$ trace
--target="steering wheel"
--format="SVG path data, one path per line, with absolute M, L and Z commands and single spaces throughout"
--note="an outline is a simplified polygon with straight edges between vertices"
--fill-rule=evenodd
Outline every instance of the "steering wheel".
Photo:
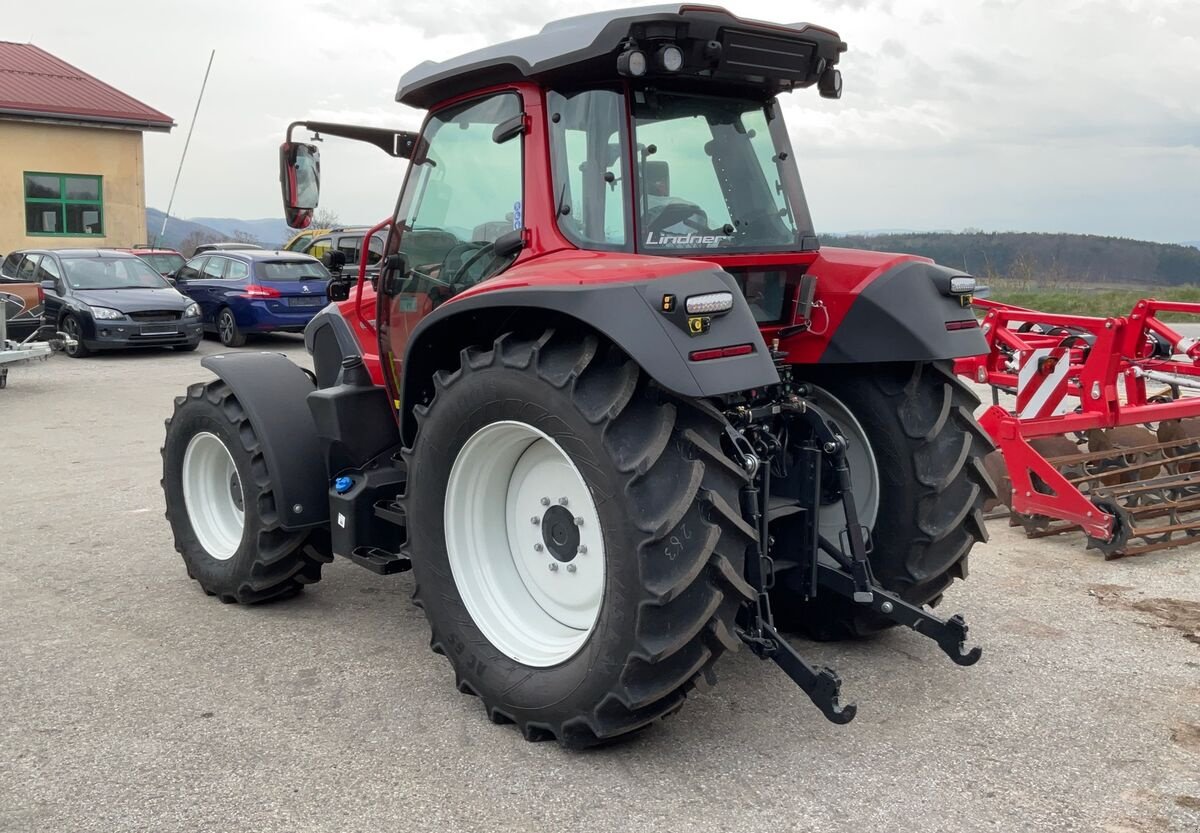
M 445 254 L 439 271 L 442 280 L 448 284 L 453 283 L 455 278 L 462 270 L 465 262 L 473 256 L 477 249 L 486 244 L 478 242 L 460 242 L 452 246 Z
M 697 204 L 684 202 L 682 203 L 670 203 L 655 207 L 649 209 L 644 220 L 645 229 L 650 232 L 661 232 L 670 227 L 682 223 L 696 231 L 707 233 L 713 232 L 705 223 L 698 221 L 688 221 L 696 214 L 706 217 L 705 213 Z

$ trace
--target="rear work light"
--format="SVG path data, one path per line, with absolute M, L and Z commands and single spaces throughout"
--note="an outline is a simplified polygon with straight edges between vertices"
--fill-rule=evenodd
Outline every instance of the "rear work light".
M 625 76 L 640 77 L 645 75 L 647 70 L 647 59 L 645 53 L 637 49 L 629 49 L 618 56 L 617 63 L 618 73 Z
M 705 361 L 714 359 L 740 356 L 750 354 L 754 352 L 754 345 L 749 343 L 738 345 L 693 351 L 689 354 L 690 361 Z
M 733 304 L 733 295 L 731 291 L 710 293 L 688 297 L 686 301 L 686 312 L 692 315 L 711 314 L 729 311 Z
M 976 278 L 969 276 L 950 277 L 949 290 L 951 294 L 968 294 L 974 292 L 976 288 Z
M 281 292 L 271 287 L 256 285 L 248 285 L 242 290 L 241 294 L 246 297 L 251 298 L 277 298 L 281 297 Z

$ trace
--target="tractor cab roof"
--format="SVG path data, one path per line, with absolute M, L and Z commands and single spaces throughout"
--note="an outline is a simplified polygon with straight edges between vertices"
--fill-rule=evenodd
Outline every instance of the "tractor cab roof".
M 686 84 L 715 92 L 727 91 L 766 97 L 816 83 L 847 48 L 834 31 L 807 23 L 783 25 L 739 18 L 723 8 L 688 4 L 668 4 L 588 14 L 550 22 L 538 34 L 488 47 L 440 62 L 426 61 L 403 74 L 395 100 L 424 110 L 448 99 L 494 84 L 530 80 L 547 85 L 583 86 L 617 81 L 629 77 Z M 682 66 L 671 72 L 660 57 L 666 47 L 674 45 L 682 52 Z M 618 59 L 634 51 L 642 52 L 642 73 L 630 70 L 630 61 Z

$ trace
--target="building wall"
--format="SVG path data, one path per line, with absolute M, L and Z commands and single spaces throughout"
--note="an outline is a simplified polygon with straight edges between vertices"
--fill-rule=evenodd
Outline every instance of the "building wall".
M 21 248 L 126 247 L 146 242 L 143 144 L 141 131 L 0 120 L 0 254 Z M 35 236 L 26 234 L 24 175 L 26 171 L 102 176 L 103 236 Z

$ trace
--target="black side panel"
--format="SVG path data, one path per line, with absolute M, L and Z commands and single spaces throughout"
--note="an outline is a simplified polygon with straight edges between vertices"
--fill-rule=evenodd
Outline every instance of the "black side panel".
M 200 363 L 228 384 L 251 420 L 264 447 L 264 458 L 272 476 L 282 528 L 298 529 L 327 523 L 329 518 L 327 492 L 328 480 L 322 449 L 306 398 L 315 388 L 312 379 L 296 364 L 276 353 L 258 352 L 206 356 Z
M 342 315 L 335 304 L 330 304 L 316 315 L 305 328 L 304 335 L 306 348 L 313 359 L 318 388 L 324 388 L 336 385 L 343 358 L 350 356 L 361 356 L 361 348 L 348 323 Z
M 444 304 L 421 322 L 410 339 L 404 361 L 403 398 L 407 412 L 417 400 L 415 396 L 436 366 L 438 346 L 447 331 L 471 332 L 473 312 L 503 309 L 544 310 L 566 315 L 597 330 L 630 355 L 659 385 L 683 397 L 696 398 L 714 396 L 776 383 L 779 377 L 751 312 L 733 277 L 718 268 L 707 268 L 678 275 L 639 282 L 506 288 Z M 686 297 L 727 290 L 733 294 L 733 308 L 725 313 L 704 317 L 703 331 L 693 333 L 689 318 L 685 311 Z M 689 360 L 691 352 L 750 343 L 754 351 L 747 355 L 701 361 Z M 663 312 L 664 296 L 674 296 L 674 310 Z M 404 436 L 410 436 L 406 422 Z
M 938 290 L 936 279 L 963 273 L 928 263 L 910 261 L 898 265 L 881 275 L 862 291 L 833 335 L 821 359 L 820 363 L 848 363 L 926 361 L 978 355 L 988 351 L 980 328 L 947 330 L 946 322 L 969 321 L 975 317 L 970 306 L 964 306 L 958 296 L 946 296 Z

